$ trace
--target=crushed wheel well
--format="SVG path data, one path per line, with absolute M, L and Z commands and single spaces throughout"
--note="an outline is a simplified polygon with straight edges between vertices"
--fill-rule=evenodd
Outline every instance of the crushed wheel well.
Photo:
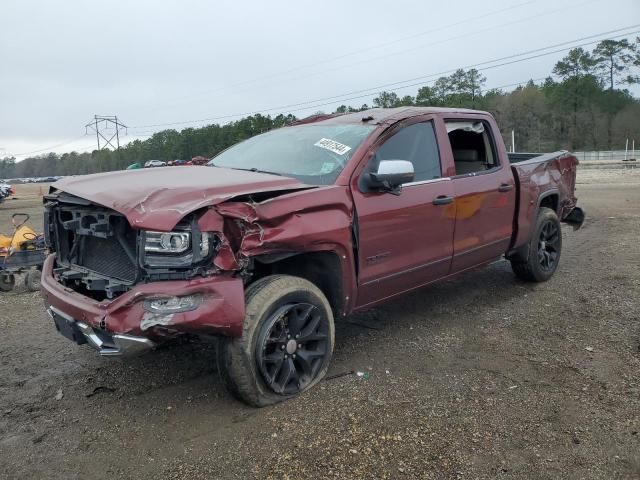
M 338 318 L 341 314 L 344 307 L 344 299 L 341 264 L 338 255 L 333 252 L 326 251 L 295 254 L 274 261 L 274 257 L 270 255 L 254 257 L 254 274 L 251 282 L 268 275 L 277 274 L 284 274 L 296 276 L 307 279 L 313 283 L 324 293 L 332 308 L 335 317 Z
M 557 213 L 558 211 L 558 204 L 559 198 L 558 194 L 551 194 L 549 195 L 544 197 L 541 201 L 539 206 L 540 208 L 545 207 L 552 209 L 553 211 Z

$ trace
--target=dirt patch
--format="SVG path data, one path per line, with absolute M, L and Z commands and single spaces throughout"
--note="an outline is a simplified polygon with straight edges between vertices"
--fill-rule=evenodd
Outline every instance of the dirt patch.
M 421 290 L 373 311 L 349 318 L 338 325 L 336 353 L 329 380 L 293 401 L 257 411 L 236 402 L 224 390 L 214 366 L 214 346 L 207 343 L 176 344 L 129 361 L 99 359 L 92 350 L 73 345 L 56 333 L 37 295 L 18 291 L 0 296 L 0 478 L 154 478 L 573 478 L 638 478 L 640 474 L 640 221 L 640 177 L 595 181 L 581 170 L 577 194 L 589 217 L 583 230 L 564 229 L 564 250 L 559 271 L 547 284 L 529 285 L 515 280 L 506 261 Z M 0 231 L 6 231 L 10 202 L 0 205 Z M 21 207 L 40 210 L 37 190 Z

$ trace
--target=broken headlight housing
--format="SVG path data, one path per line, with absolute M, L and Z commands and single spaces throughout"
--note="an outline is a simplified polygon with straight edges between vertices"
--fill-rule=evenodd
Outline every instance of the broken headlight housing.
M 177 231 L 167 232 L 147 231 L 145 235 L 145 252 L 150 253 L 173 254 L 179 254 L 184 252 L 189 249 L 191 242 L 191 233 Z
M 144 262 L 146 266 L 170 268 L 190 267 L 208 258 L 215 249 L 217 238 L 213 232 L 202 232 L 187 227 L 168 232 L 150 231 L 144 231 Z

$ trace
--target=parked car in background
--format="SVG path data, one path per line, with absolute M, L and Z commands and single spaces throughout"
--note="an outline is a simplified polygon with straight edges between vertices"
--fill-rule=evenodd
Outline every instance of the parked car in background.
M 128 166 L 127 166 L 126 170 L 134 170 L 138 169 L 143 168 L 142 164 L 141 164 L 137 162 L 132 164 L 131 164 Z
M 211 159 L 203 156 L 195 156 L 190 160 L 189 164 L 192 165 L 206 165 L 210 160 Z
M 0 182 L 0 203 L 2 203 L 5 199 L 14 194 L 15 194 L 15 192 L 14 188 L 10 185 L 6 183 Z
M 62 180 L 45 199 L 45 231 L 51 252 L 43 268 L 42 285 L 47 311 L 61 334 L 80 344 L 87 343 L 106 356 L 147 350 L 169 338 L 185 335 L 218 336 L 217 366 L 228 388 L 237 397 L 254 406 L 269 405 L 292 397 L 316 385 L 326 374 L 334 347 L 334 321 L 351 313 L 367 309 L 415 289 L 506 257 L 518 278 L 532 282 L 547 281 L 557 269 L 562 249 L 561 221 L 579 228 L 585 218 L 574 195 L 577 159 L 568 152 L 508 155 L 494 118 L 486 112 L 457 109 L 405 107 L 315 117 L 249 139 L 222 152 L 205 167 L 179 167 L 149 171 L 106 173 Z M 488 295 L 492 295 L 490 286 L 476 285 Z
M 163 161 L 159 160 L 150 160 L 146 162 L 145 161 L 144 168 L 162 167 L 167 165 L 167 163 Z

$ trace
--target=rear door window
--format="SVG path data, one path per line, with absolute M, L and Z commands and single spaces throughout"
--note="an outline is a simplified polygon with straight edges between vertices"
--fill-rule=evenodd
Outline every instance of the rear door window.
M 498 167 L 499 165 L 495 152 L 494 143 L 488 127 L 484 122 L 472 120 L 470 121 L 447 121 L 446 126 L 455 164 L 456 175 L 476 174 L 488 171 Z

